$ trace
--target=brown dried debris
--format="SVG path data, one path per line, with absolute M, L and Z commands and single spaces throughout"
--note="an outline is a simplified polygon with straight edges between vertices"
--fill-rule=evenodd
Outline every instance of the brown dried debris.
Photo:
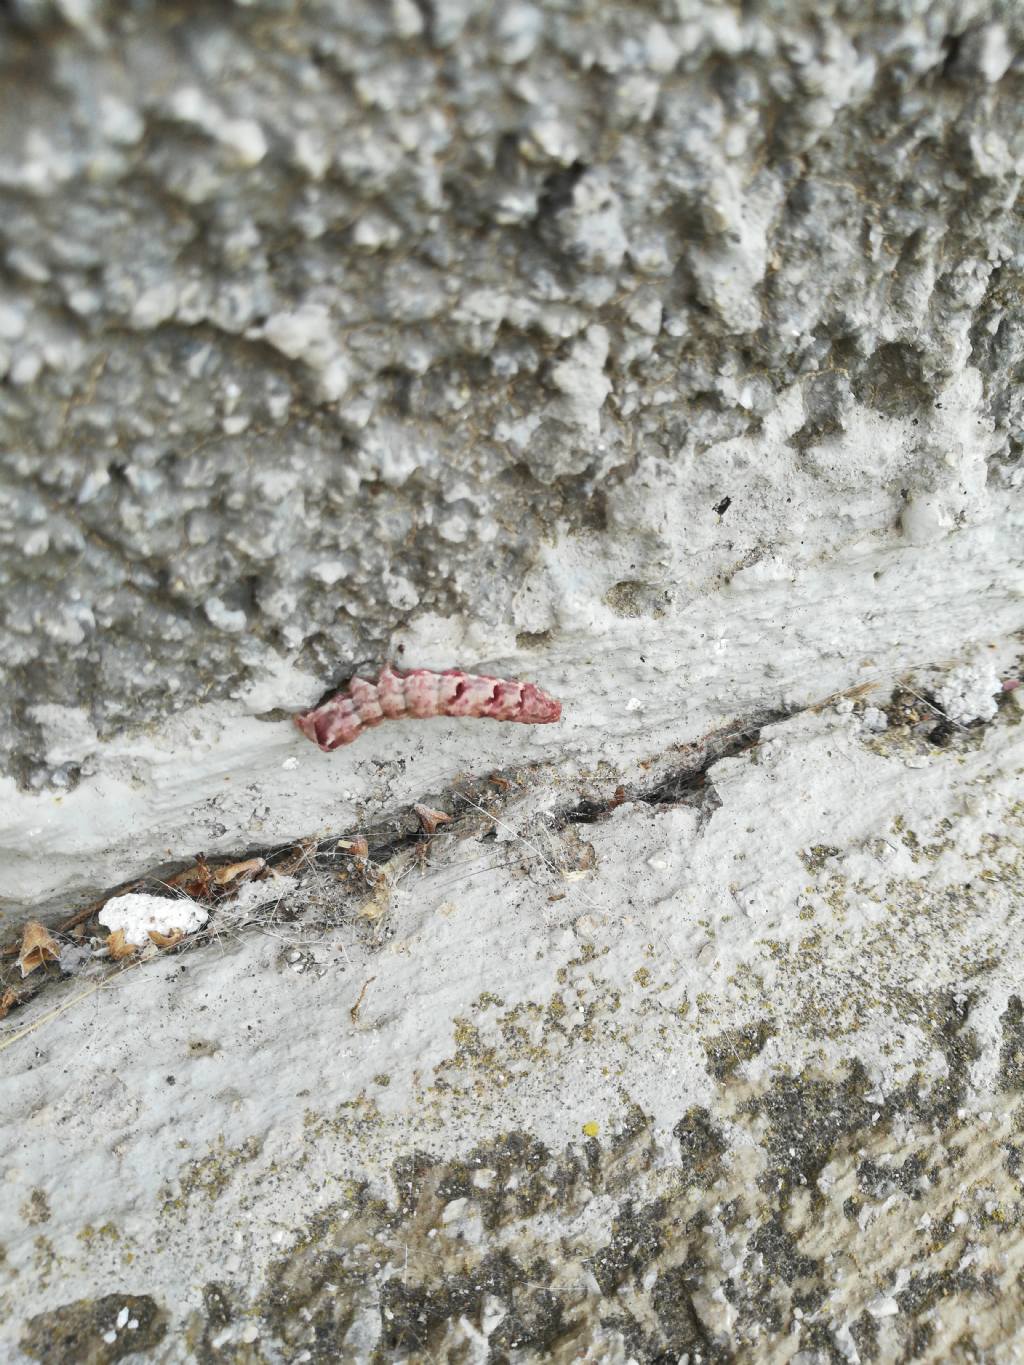
M 154 930 L 148 930 L 148 936 L 152 943 L 159 949 L 169 949 L 182 942 L 185 936 L 181 929 L 175 929 L 166 935 Z
M 274 863 L 273 872 L 278 875 L 285 876 L 293 875 L 315 856 L 317 845 L 317 841 L 311 837 L 299 841 L 280 858 Z
M 28 975 L 37 968 L 49 962 L 57 962 L 60 956 L 60 947 L 42 923 L 30 921 L 24 925 L 18 960 L 22 978 Z
M 140 946 L 127 941 L 123 928 L 112 931 L 107 937 L 105 943 L 109 956 L 113 960 L 121 960 L 135 955 L 139 950 Z
M 268 870 L 265 858 L 258 857 L 212 868 L 203 853 L 196 854 L 196 862 L 190 867 L 167 879 L 167 885 L 181 891 L 191 899 L 207 902 L 234 894 L 242 883 L 267 874 Z
M 431 808 L 419 803 L 415 803 L 413 809 L 418 818 L 423 831 L 428 835 L 433 835 L 440 825 L 452 823 L 452 817 L 445 812 Z
M 218 886 L 227 887 L 236 881 L 240 883 L 255 879 L 257 875 L 267 867 L 266 860 L 260 856 L 231 864 L 213 870 L 213 879 Z

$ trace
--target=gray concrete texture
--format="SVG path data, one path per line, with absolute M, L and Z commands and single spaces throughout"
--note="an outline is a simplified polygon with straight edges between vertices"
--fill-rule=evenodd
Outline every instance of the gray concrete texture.
M 607 3 L 100 4 L 13 2 L 0 17 L 0 444 L 1 742 L 21 786 L 72 785 L 91 770 L 89 753 L 49 761 L 40 704 L 82 708 L 99 739 L 233 690 L 284 654 L 328 685 L 361 661 L 383 662 L 396 630 L 417 612 L 503 623 L 540 545 L 558 526 L 614 539 L 630 529 L 624 488 L 655 461 L 683 483 L 673 511 L 692 531 L 698 593 L 798 530 L 817 549 L 895 525 L 909 501 L 946 480 L 954 519 L 984 484 L 1019 474 L 1022 256 L 1020 9 L 1016 3 Z M 701 543 L 729 484 L 707 453 L 732 436 L 756 434 L 794 383 L 806 406 L 785 465 L 749 470 L 744 499 L 713 544 Z M 994 434 L 972 484 L 928 435 L 937 392 L 971 360 L 984 379 L 977 416 Z M 854 406 L 921 421 L 921 440 L 851 468 L 827 455 Z M 619 594 L 650 597 L 650 563 Z
M 12 1361 L 416 1365 L 1017 1362 L 1024 1352 L 1023 686 L 1024 12 L 1017 0 L 671 0 L 629 5 L 600 0 L 185 3 L 10 0 L 0 7 L 0 669 L 0 1353 Z M 319 754 L 288 721 L 327 687 L 387 661 L 529 677 L 564 702 L 558 726 L 393 721 L 334 754 Z M 129 881 L 163 928 L 111 947 L 141 902 L 89 911 Z M 16 929 L 31 915 L 55 929 L 38 966 L 21 974 Z M 248 863 L 216 885 L 195 858 Z

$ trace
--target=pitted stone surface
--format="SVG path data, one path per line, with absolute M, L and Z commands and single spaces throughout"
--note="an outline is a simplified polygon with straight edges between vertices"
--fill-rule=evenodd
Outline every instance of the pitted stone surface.
M 1014 1361 L 1022 1351 L 1022 746 L 1024 243 L 1024 20 L 1017 0 L 506 0 L 239 1 L 9 0 L 0 18 L 0 947 L 29 916 L 53 926 L 60 959 L 22 979 L 13 953 L 0 958 L 0 1346 L 11 1361 L 465 1362 Z M 557 726 L 395 721 L 332 755 L 308 745 L 287 719 L 355 670 L 371 676 L 386 660 L 533 680 L 564 703 Z M 204 882 L 169 878 L 201 850 L 252 867 L 300 837 L 280 877 L 215 884 L 188 939 L 162 935 L 115 961 L 98 917 L 55 925 L 125 882 L 152 900 Z M 427 837 L 416 807 L 451 815 Z
M 365 658 L 381 663 L 403 628 L 427 614 L 476 623 L 491 657 L 567 625 L 524 604 L 519 589 L 556 527 L 626 556 L 688 598 L 713 595 L 737 568 L 783 553 L 833 554 L 868 534 L 926 546 L 952 528 L 996 514 L 1001 489 L 1019 480 L 1022 228 L 1014 211 L 1022 164 L 1020 14 L 1014 3 L 684 5 L 433 4 L 72 5 L 25 1 L 5 7 L 0 105 L 0 451 L 2 740 L 20 784 L 69 786 L 95 769 L 98 741 L 202 701 L 231 697 L 287 660 L 326 686 Z M 790 441 L 737 468 L 729 441 L 783 425 Z M 71 707 L 78 729 L 62 750 L 37 707 Z
M 381 854 L 384 894 L 311 863 L 255 902 L 219 901 L 206 939 L 117 969 L 71 949 L 56 978 L 10 1015 L 1 1032 L 4 1198 L 0 1203 L 0 1344 L 8 1360 L 114 1360 L 133 1351 L 158 1362 L 538 1362 L 791 1361 L 1015 1361 L 1024 1343 L 1024 1010 L 1020 995 L 1024 858 L 1024 734 L 1020 708 L 1006 695 L 992 718 L 945 735 L 942 721 L 907 690 L 784 719 L 706 769 L 701 787 L 653 781 L 568 811 L 562 793 L 522 772 L 468 804 L 408 862 Z

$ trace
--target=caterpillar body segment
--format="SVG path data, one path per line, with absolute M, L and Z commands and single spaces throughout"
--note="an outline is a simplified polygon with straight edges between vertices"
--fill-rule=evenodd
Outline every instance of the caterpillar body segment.
M 294 716 L 296 726 L 325 752 L 353 742 L 366 729 L 376 726 L 386 719 L 446 717 L 484 718 L 530 724 L 548 724 L 561 719 L 561 704 L 534 684 L 467 673 L 458 669 L 439 671 L 421 669 L 399 672 L 386 665 L 376 682 L 354 677 L 346 688 L 316 708 Z

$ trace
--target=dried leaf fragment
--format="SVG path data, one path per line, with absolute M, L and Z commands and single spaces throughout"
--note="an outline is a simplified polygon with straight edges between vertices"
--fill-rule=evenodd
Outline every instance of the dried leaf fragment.
M 45 963 L 58 960 L 60 955 L 60 947 L 41 923 L 30 920 L 24 927 L 21 946 L 18 959 L 18 963 L 23 978 Z
M 119 960 L 133 956 L 138 950 L 138 945 L 127 942 L 124 929 L 117 929 L 108 934 L 105 945 L 112 960 Z
M 266 867 L 266 861 L 261 857 L 254 858 L 213 869 L 213 881 L 219 885 L 224 886 L 250 874 L 254 874 Z
M 4 1018 L 12 1007 L 19 1003 L 20 998 L 13 989 L 6 989 L 0 997 L 0 1021 Z
M 181 890 L 191 899 L 208 899 L 211 890 L 212 874 L 204 854 L 196 854 L 196 864 L 174 875 L 167 880 L 167 885 Z
M 359 916 L 372 922 L 381 918 L 387 911 L 390 905 L 391 897 L 391 878 L 381 868 L 376 878 L 374 890 L 367 900 L 363 903 L 358 912 Z
M 204 854 L 197 854 L 195 864 L 169 878 L 167 885 L 181 890 L 192 899 L 209 900 L 213 897 L 217 888 L 228 887 L 236 881 L 257 876 L 267 867 L 265 859 L 257 857 L 219 867 L 211 867 Z
M 354 839 L 350 840 L 338 840 L 336 847 L 349 852 L 357 859 L 364 859 L 368 857 L 369 851 L 368 841 L 362 836 L 358 836 Z
M 416 803 L 413 808 L 425 833 L 432 836 L 440 825 L 452 822 L 452 817 L 444 812 Z
M 148 930 L 148 936 L 152 943 L 159 949 L 168 949 L 175 946 L 183 940 L 185 934 L 179 929 L 175 929 L 166 935 L 154 930 Z M 122 934 L 124 931 L 116 931 Z

